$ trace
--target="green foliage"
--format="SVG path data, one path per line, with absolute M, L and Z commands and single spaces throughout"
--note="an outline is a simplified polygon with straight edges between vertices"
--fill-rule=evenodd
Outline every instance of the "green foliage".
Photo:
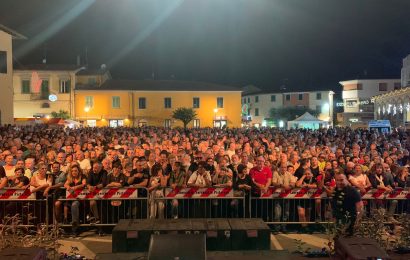
M 54 112 L 56 111 L 51 112 L 51 114 L 52 118 L 56 118 L 69 119 L 70 117 L 69 112 L 67 111 L 61 110 L 60 108 L 59 112 Z
M 172 116 L 174 119 L 182 121 L 183 124 L 185 129 L 189 123 L 197 117 L 197 115 L 195 111 L 191 108 L 180 107 L 173 111 L 173 115 Z
M 270 111 L 270 118 L 278 120 L 290 121 L 302 115 L 306 112 L 308 112 L 314 116 L 316 116 L 315 117 L 319 115 L 319 112 L 315 110 L 309 108 L 301 107 L 283 107 L 281 108 L 272 108 Z

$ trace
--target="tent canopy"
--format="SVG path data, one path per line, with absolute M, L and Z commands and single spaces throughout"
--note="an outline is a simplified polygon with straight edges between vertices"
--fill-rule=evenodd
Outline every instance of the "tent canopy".
M 299 128 L 318 129 L 327 126 L 330 124 L 326 121 L 320 120 L 315 117 L 308 112 L 305 112 L 303 115 L 291 121 L 288 121 L 288 129 L 295 128 Z

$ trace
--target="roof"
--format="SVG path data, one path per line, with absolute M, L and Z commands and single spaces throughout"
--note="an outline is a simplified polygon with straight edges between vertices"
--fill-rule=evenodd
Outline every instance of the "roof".
M 249 93 L 243 93 L 242 96 L 245 97 L 259 95 L 280 95 L 285 94 L 283 95 L 290 94 L 297 94 L 308 93 L 327 92 L 331 92 L 336 93 L 332 90 L 312 90 L 294 91 L 281 91 L 283 92 L 277 91 L 271 91 L 261 90 L 261 91 Z
M 11 35 L 12 35 L 13 39 L 24 40 L 28 39 L 23 35 L 9 28 L 2 24 L 0 24 L 0 30 L 5 32 Z
M 48 71 L 75 71 L 81 68 L 82 68 L 82 66 L 70 64 L 30 64 L 28 65 L 20 65 L 15 66 L 14 70 L 29 70 Z
M 76 90 L 130 90 L 153 91 L 241 91 L 241 89 L 234 87 L 225 85 L 221 85 L 212 83 L 200 82 L 181 81 L 173 80 L 115 80 L 111 79 L 106 81 L 100 87 L 84 86 L 76 86 Z
M 104 69 L 103 69 L 85 69 L 78 71 L 76 74 L 76 75 L 81 76 L 99 75 L 101 75 L 105 74 L 108 70 Z
M 294 122 L 324 122 L 324 121 L 318 119 L 312 115 L 308 112 L 305 112 L 303 115 L 291 121 Z

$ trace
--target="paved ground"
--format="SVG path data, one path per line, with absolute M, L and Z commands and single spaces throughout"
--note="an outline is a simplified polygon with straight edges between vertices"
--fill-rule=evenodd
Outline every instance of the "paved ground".
M 297 259 L 299 258 L 297 254 L 290 254 L 290 252 L 294 252 L 297 248 L 296 239 L 300 239 L 306 242 L 303 248 L 321 249 L 327 242 L 326 236 L 322 234 L 315 234 L 311 235 L 303 234 L 281 234 L 275 235 L 271 234 L 271 250 L 263 251 L 225 251 L 221 252 L 215 251 L 207 251 L 208 259 L 232 259 L 233 256 L 236 259 L 255 259 L 255 255 L 259 259 Z M 62 245 L 59 252 L 70 252 L 72 246 L 79 249 L 80 254 L 90 259 L 94 259 L 98 254 L 98 259 L 112 259 L 111 250 L 112 246 L 111 235 L 106 235 L 102 237 L 96 236 L 94 232 L 84 232 L 79 237 L 74 239 L 72 238 L 62 239 L 60 242 Z M 120 254 L 121 258 L 115 257 L 118 259 L 134 259 L 139 256 L 143 258 L 146 254 L 131 253 L 133 254 Z

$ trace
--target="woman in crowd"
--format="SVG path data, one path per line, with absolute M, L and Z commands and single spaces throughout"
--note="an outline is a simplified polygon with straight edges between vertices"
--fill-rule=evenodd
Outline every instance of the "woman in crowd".
M 148 190 L 150 194 L 150 218 L 164 218 L 164 207 L 165 209 L 164 201 L 159 199 L 164 197 L 163 188 L 167 186 L 167 182 L 168 180 L 167 176 L 163 176 L 163 169 L 161 164 L 153 164 L 151 171 L 151 177 L 149 183 Z
M 76 163 L 70 167 L 66 182 L 65 182 L 64 186 L 67 192 L 73 194 L 78 190 L 83 189 L 86 185 L 87 179 L 85 175 L 83 175 L 81 168 Z M 75 237 L 78 233 L 79 217 L 80 211 L 79 213 L 80 201 L 76 200 L 74 201 L 69 201 L 65 204 L 64 213 L 65 223 L 67 223 L 68 213 L 68 208 L 71 207 L 72 225 L 72 232 Z

